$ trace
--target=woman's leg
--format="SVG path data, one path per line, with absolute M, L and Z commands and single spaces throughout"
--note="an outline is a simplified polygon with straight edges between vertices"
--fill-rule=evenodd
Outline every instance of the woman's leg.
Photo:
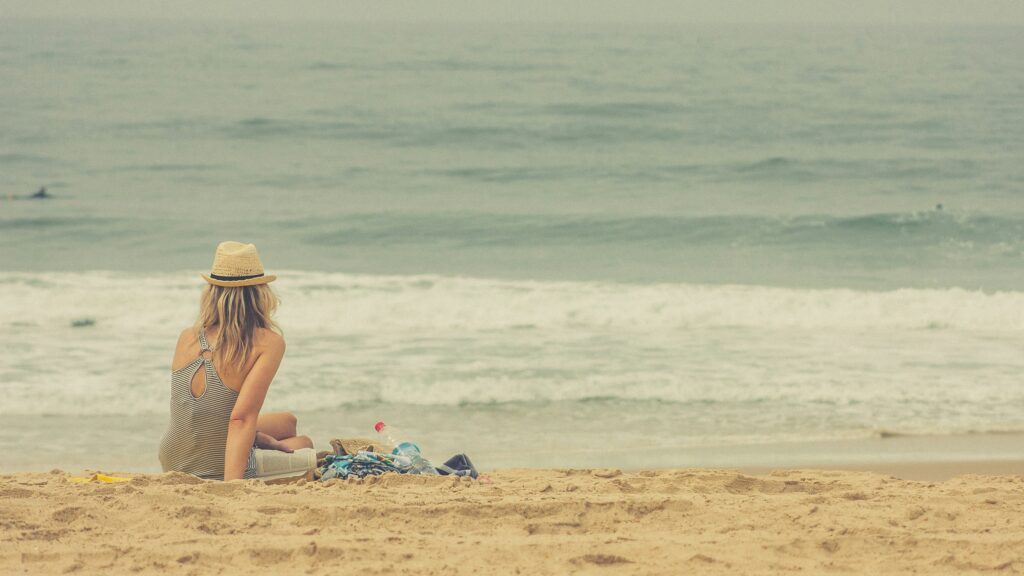
M 257 431 L 271 436 L 290 449 L 313 448 L 313 442 L 309 437 L 297 435 L 297 418 L 289 412 L 278 412 L 258 415 Z
M 297 436 L 297 418 L 292 414 L 288 412 L 276 412 L 274 413 L 259 414 L 256 428 L 258 432 L 262 432 L 276 439 L 281 440 Z
M 312 440 L 307 436 L 302 435 L 280 440 L 280 443 L 294 450 L 305 448 L 313 448 L 314 446 Z

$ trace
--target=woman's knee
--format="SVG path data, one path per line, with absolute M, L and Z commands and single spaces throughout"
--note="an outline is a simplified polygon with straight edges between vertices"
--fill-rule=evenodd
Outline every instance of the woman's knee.
M 283 412 L 281 415 L 281 421 L 284 428 L 283 434 L 287 436 L 297 436 L 297 417 L 290 412 Z
M 283 412 L 283 417 L 287 423 L 293 430 L 297 430 L 297 417 L 293 413 L 289 412 Z
M 296 436 L 297 432 L 297 417 L 293 414 L 289 412 L 276 412 L 259 415 L 257 425 L 257 430 L 270 435 L 279 440 Z

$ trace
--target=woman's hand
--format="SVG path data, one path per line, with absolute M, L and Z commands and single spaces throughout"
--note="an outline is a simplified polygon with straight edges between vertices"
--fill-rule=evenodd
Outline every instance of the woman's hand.
M 265 433 L 257 431 L 255 440 L 257 448 L 282 451 L 287 453 L 291 453 L 295 450 L 284 445 L 280 441 Z

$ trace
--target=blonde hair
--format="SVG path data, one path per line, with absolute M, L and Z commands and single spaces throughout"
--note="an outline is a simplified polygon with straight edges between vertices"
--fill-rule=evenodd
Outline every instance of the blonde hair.
M 256 285 L 235 287 L 226 287 L 210 284 L 202 292 L 198 317 L 194 327 L 198 338 L 199 331 L 218 324 L 220 328 L 215 342 L 209 342 L 215 354 L 221 361 L 237 367 L 240 372 L 253 349 L 253 344 L 256 328 L 266 328 L 284 334 L 272 318 L 280 300 L 271 288 L 265 283 Z

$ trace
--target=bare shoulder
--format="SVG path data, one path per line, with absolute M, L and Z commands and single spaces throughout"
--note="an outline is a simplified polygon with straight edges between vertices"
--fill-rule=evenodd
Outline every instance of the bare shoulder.
M 178 338 L 172 360 L 172 369 L 176 369 L 190 362 L 193 358 L 189 354 L 190 345 L 198 339 L 193 327 L 188 327 L 181 331 Z
M 190 326 L 182 330 L 179 335 L 176 345 L 176 352 L 181 352 L 190 348 L 190 346 L 198 341 L 198 337 L 195 328 Z
M 278 350 L 283 351 L 285 347 L 285 341 L 283 336 L 272 330 L 265 328 L 257 328 L 254 334 L 254 343 L 256 347 L 265 350 Z

